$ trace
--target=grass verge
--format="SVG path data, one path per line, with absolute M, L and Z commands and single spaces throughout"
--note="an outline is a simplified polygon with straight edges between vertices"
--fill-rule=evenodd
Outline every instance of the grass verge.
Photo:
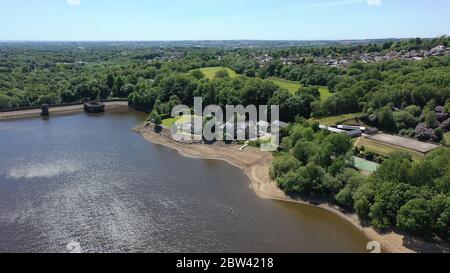
M 335 116 L 326 117 L 313 120 L 318 121 L 321 125 L 330 126 L 336 125 L 340 123 L 342 123 L 346 121 L 358 118 L 363 113 L 355 113 L 351 114 L 346 114 Z
M 372 140 L 364 138 L 360 138 L 355 142 L 355 146 L 359 147 L 360 149 L 363 145 L 366 151 L 368 151 L 384 156 L 388 156 L 393 153 L 396 152 L 405 152 L 411 155 L 413 159 L 417 161 L 423 159 L 425 155 L 419 152 L 418 152 L 404 148 L 391 145 Z

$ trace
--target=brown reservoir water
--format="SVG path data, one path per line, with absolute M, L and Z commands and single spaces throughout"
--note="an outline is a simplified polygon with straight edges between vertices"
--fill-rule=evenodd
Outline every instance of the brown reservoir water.
M 312 207 L 260 199 L 250 190 L 248 178 L 237 168 L 221 161 L 186 158 L 173 150 L 150 143 L 130 130 L 145 117 L 141 113 L 129 111 L 115 111 L 93 115 L 82 113 L 45 119 L 38 118 L 0 122 L 0 252 L 68 252 L 68 245 L 84 252 L 364 252 L 368 240 L 355 227 L 329 212 Z

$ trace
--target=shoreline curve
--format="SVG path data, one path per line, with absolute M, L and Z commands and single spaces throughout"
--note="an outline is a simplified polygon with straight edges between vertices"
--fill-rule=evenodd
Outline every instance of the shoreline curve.
M 327 203 L 317 204 L 313 204 L 314 199 L 306 200 L 299 198 L 293 198 L 288 196 L 270 179 L 269 172 L 273 159 L 272 153 L 262 152 L 258 149 L 250 147 L 243 151 L 239 151 L 239 145 L 233 145 L 215 144 L 211 145 L 196 143 L 180 143 L 167 136 L 169 130 L 164 128 L 162 133 L 156 133 L 153 126 L 144 126 L 140 125 L 133 130 L 140 134 L 148 141 L 154 144 L 159 145 L 176 150 L 183 156 L 190 158 L 225 161 L 229 164 L 238 168 L 250 179 L 250 187 L 258 197 L 268 200 L 279 201 L 300 204 L 324 210 L 333 214 L 353 225 L 356 228 L 370 241 L 375 241 L 380 243 L 383 252 L 392 253 L 417 253 L 404 245 L 404 236 L 391 231 L 391 232 L 383 234 L 371 227 L 363 227 L 356 214 L 350 214 L 342 212 L 338 207 Z

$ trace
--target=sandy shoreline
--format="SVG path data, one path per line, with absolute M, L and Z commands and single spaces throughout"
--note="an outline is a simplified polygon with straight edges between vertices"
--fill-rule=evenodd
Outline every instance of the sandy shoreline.
M 381 244 L 383 252 L 396 253 L 414 253 L 415 251 L 405 246 L 404 236 L 393 232 L 382 234 L 374 229 L 369 227 L 363 227 L 355 214 L 348 214 L 341 211 L 338 207 L 326 203 L 318 205 L 309 202 L 298 198 L 294 199 L 288 196 L 281 190 L 277 186 L 270 178 L 269 172 L 273 159 L 272 153 L 262 152 L 258 149 L 250 147 L 245 149 L 245 151 L 238 151 L 240 146 L 234 145 L 226 145 L 216 144 L 212 145 L 200 144 L 188 144 L 176 142 L 172 139 L 167 137 L 167 132 L 161 134 L 155 133 L 152 128 L 137 127 L 135 131 L 142 134 L 145 139 L 155 144 L 162 145 L 176 150 L 181 154 L 187 157 L 220 160 L 225 161 L 241 169 L 249 178 L 251 182 L 250 186 L 259 197 L 265 199 L 282 201 L 299 203 L 305 205 L 312 206 L 326 210 L 342 218 L 349 222 L 362 232 L 370 241 L 376 241 Z
M 41 109 L 33 109 L 29 110 L 25 110 L 5 112 L 0 112 L 0 120 L 17 119 L 35 117 L 39 117 L 41 113 Z M 72 114 L 73 113 L 84 112 L 84 104 L 78 104 L 76 105 L 64 106 L 54 107 L 50 107 L 49 111 L 50 115 Z M 117 101 L 113 102 L 105 102 L 105 110 L 111 109 L 124 108 L 128 108 L 128 102 L 124 101 Z

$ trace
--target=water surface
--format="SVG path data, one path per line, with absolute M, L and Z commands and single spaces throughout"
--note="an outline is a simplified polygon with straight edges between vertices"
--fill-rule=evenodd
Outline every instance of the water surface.
M 54 116 L 48 119 L 35 118 L 0 122 L 0 252 L 67 252 L 68 246 L 84 252 L 364 252 L 367 239 L 351 225 L 328 212 L 311 207 L 259 199 L 249 188 L 249 180 L 240 170 L 224 162 L 209 160 L 187 158 L 170 149 L 150 143 L 130 130 L 145 117 L 141 114 L 126 110 L 93 115 L 83 113 L 65 116 Z

